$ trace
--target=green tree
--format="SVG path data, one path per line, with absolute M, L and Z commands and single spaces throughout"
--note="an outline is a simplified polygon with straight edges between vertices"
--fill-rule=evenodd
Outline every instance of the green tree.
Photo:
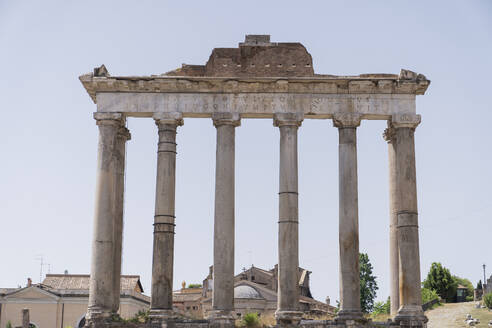
M 12 325 L 10 320 L 9 320 L 6 325 L 6 328 L 12 328 Z
M 373 274 L 373 268 L 366 253 L 359 253 L 360 277 L 360 296 L 361 310 L 365 313 L 369 313 L 373 311 L 374 305 L 374 301 L 376 297 L 376 293 L 378 289 L 376 278 Z
M 434 262 L 432 264 L 426 279 L 425 279 L 423 284 L 425 288 L 435 290 L 441 298 L 449 302 L 453 302 L 455 300 L 457 287 L 458 283 L 453 277 L 448 269 L 442 266 L 442 264 Z
M 421 289 L 422 303 L 423 304 L 427 303 L 435 299 L 438 299 L 439 297 L 436 291 L 431 289 L 425 288 L 425 287 Z
M 479 282 L 478 281 L 476 289 L 480 289 L 479 290 L 483 289 L 482 282 L 480 279 Z

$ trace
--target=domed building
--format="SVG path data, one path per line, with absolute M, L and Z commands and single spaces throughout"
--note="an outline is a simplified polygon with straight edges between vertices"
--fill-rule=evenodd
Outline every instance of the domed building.
M 276 265 L 272 270 L 266 270 L 252 266 L 251 268 L 245 269 L 239 274 L 235 276 L 234 298 L 235 314 L 238 319 L 248 313 L 255 312 L 262 316 L 273 316 L 276 310 L 277 306 L 278 266 Z M 335 307 L 325 303 L 313 299 L 311 293 L 309 285 L 309 276 L 311 272 L 299 267 L 299 283 L 300 293 L 299 306 L 300 310 L 308 314 L 315 315 L 319 315 L 334 314 Z M 213 267 L 211 265 L 208 276 L 203 281 L 202 289 L 201 308 L 205 318 L 212 309 Z

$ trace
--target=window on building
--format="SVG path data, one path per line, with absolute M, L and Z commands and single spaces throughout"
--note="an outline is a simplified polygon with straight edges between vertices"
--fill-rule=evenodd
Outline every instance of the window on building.
M 255 280 L 255 276 L 251 276 L 251 281 L 254 281 Z
M 237 313 L 237 316 L 238 318 L 241 317 L 241 313 Z
M 190 310 L 190 306 L 188 306 L 187 305 L 186 310 Z
M 197 306 L 193 306 L 193 310 L 197 310 L 199 308 Z

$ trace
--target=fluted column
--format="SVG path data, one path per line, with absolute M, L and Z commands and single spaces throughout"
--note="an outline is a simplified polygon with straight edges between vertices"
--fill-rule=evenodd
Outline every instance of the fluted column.
M 123 125 L 124 118 L 121 113 L 97 113 L 93 114 L 99 128 L 99 137 L 97 167 L 97 176 L 95 200 L 94 229 L 92 251 L 91 271 L 89 291 L 89 300 L 87 318 L 89 323 L 110 317 L 113 307 L 114 298 L 113 285 L 115 261 L 115 229 L 115 222 L 117 191 L 116 174 L 118 167 L 118 134 Z
M 122 253 L 123 231 L 124 199 L 125 175 L 125 166 L 126 142 L 131 139 L 131 135 L 127 128 L 122 126 L 119 130 L 117 136 L 116 152 L 115 185 L 116 200 L 115 204 L 114 229 L 114 259 L 113 297 L 112 312 L 117 313 L 119 309 L 120 303 L 121 275 Z
M 301 124 L 303 119 L 302 115 L 295 113 L 281 113 L 274 115 L 274 126 L 279 127 L 280 133 L 279 201 L 278 268 L 278 290 L 276 318 L 279 323 L 291 324 L 295 324 L 299 322 L 302 314 L 299 309 L 299 282 L 298 228 L 298 169 L 297 136 L 298 128 Z
M 397 227 L 399 258 L 399 275 L 400 307 L 395 318 L 398 321 L 420 321 L 424 322 L 427 320 L 422 310 L 419 247 L 418 216 L 415 157 L 414 132 L 420 121 L 420 115 L 400 114 L 392 117 L 391 126 L 395 132 L 395 168 L 397 207 Z
M 209 317 L 216 323 L 230 325 L 234 324 L 232 312 L 234 308 L 234 255 L 235 233 L 235 128 L 240 125 L 240 119 L 239 114 L 229 113 L 215 113 L 212 115 L 213 123 L 217 130 L 216 159 L 215 207 L 214 222 L 214 252 L 212 312 Z
M 359 320 L 363 318 L 360 302 L 359 250 L 358 202 L 356 128 L 360 125 L 361 115 L 354 113 L 336 113 L 333 118 L 334 126 L 338 128 L 339 132 L 339 236 L 340 268 L 340 310 L 337 315 L 337 320 Z
M 393 128 L 388 127 L 383 134 L 384 139 L 388 142 L 388 156 L 389 178 L 389 190 L 390 196 L 389 202 L 390 208 L 389 233 L 389 256 L 390 274 L 389 278 L 390 286 L 390 313 L 393 318 L 396 315 L 399 308 L 399 254 L 398 247 L 397 224 L 397 214 L 399 206 L 398 204 L 396 176 L 396 143 L 395 132 Z
M 168 319 L 173 317 L 173 304 L 172 300 L 173 284 L 174 235 L 175 231 L 175 177 L 176 155 L 176 139 L 177 127 L 183 124 L 181 113 L 155 113 L 154 117 L 158 130 L 159 138 L 158 145 L 156 191 L 154 225 L 153 257 L 152 268 L 151 305 L 150 315 L 153 320 Z

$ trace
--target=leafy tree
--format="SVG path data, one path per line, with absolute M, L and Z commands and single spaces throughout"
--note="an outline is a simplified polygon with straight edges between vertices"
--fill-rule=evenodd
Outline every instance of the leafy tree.
M 425 288 L 435 290 L 441 298 L 447 300 L 445 301 L 451 302 L 455 300 L 457 287 L 458 283 L 453 277 L 448 269 L 444 267 L 439 263 L 434 262 L 432 264 L 426 279 L 425 279 L 423 284 Z
M 12 328 L 12 325 L 10 320 L 9 320 L 6 325 L 6 328 Z
M 365 313 L 369 313 L 373 311 L 374 305 L 374 300 L 376 297 L 376 292 L 378 288 L 376 281 L 376 278 L 373 274 L 373 268 L 366 253 L 359 253 L 360 277 L 360 296 L 361 310 Z
M 479 282 L 478 281 L 476 289 L 480 289 L 479 290 L 483 289 L 482 281 L 480 279 Z
M 483 299 L 484 303 L 487 308 L 492 309 L 492 293 L 486 293 L 488 294 L 484 295 Z

